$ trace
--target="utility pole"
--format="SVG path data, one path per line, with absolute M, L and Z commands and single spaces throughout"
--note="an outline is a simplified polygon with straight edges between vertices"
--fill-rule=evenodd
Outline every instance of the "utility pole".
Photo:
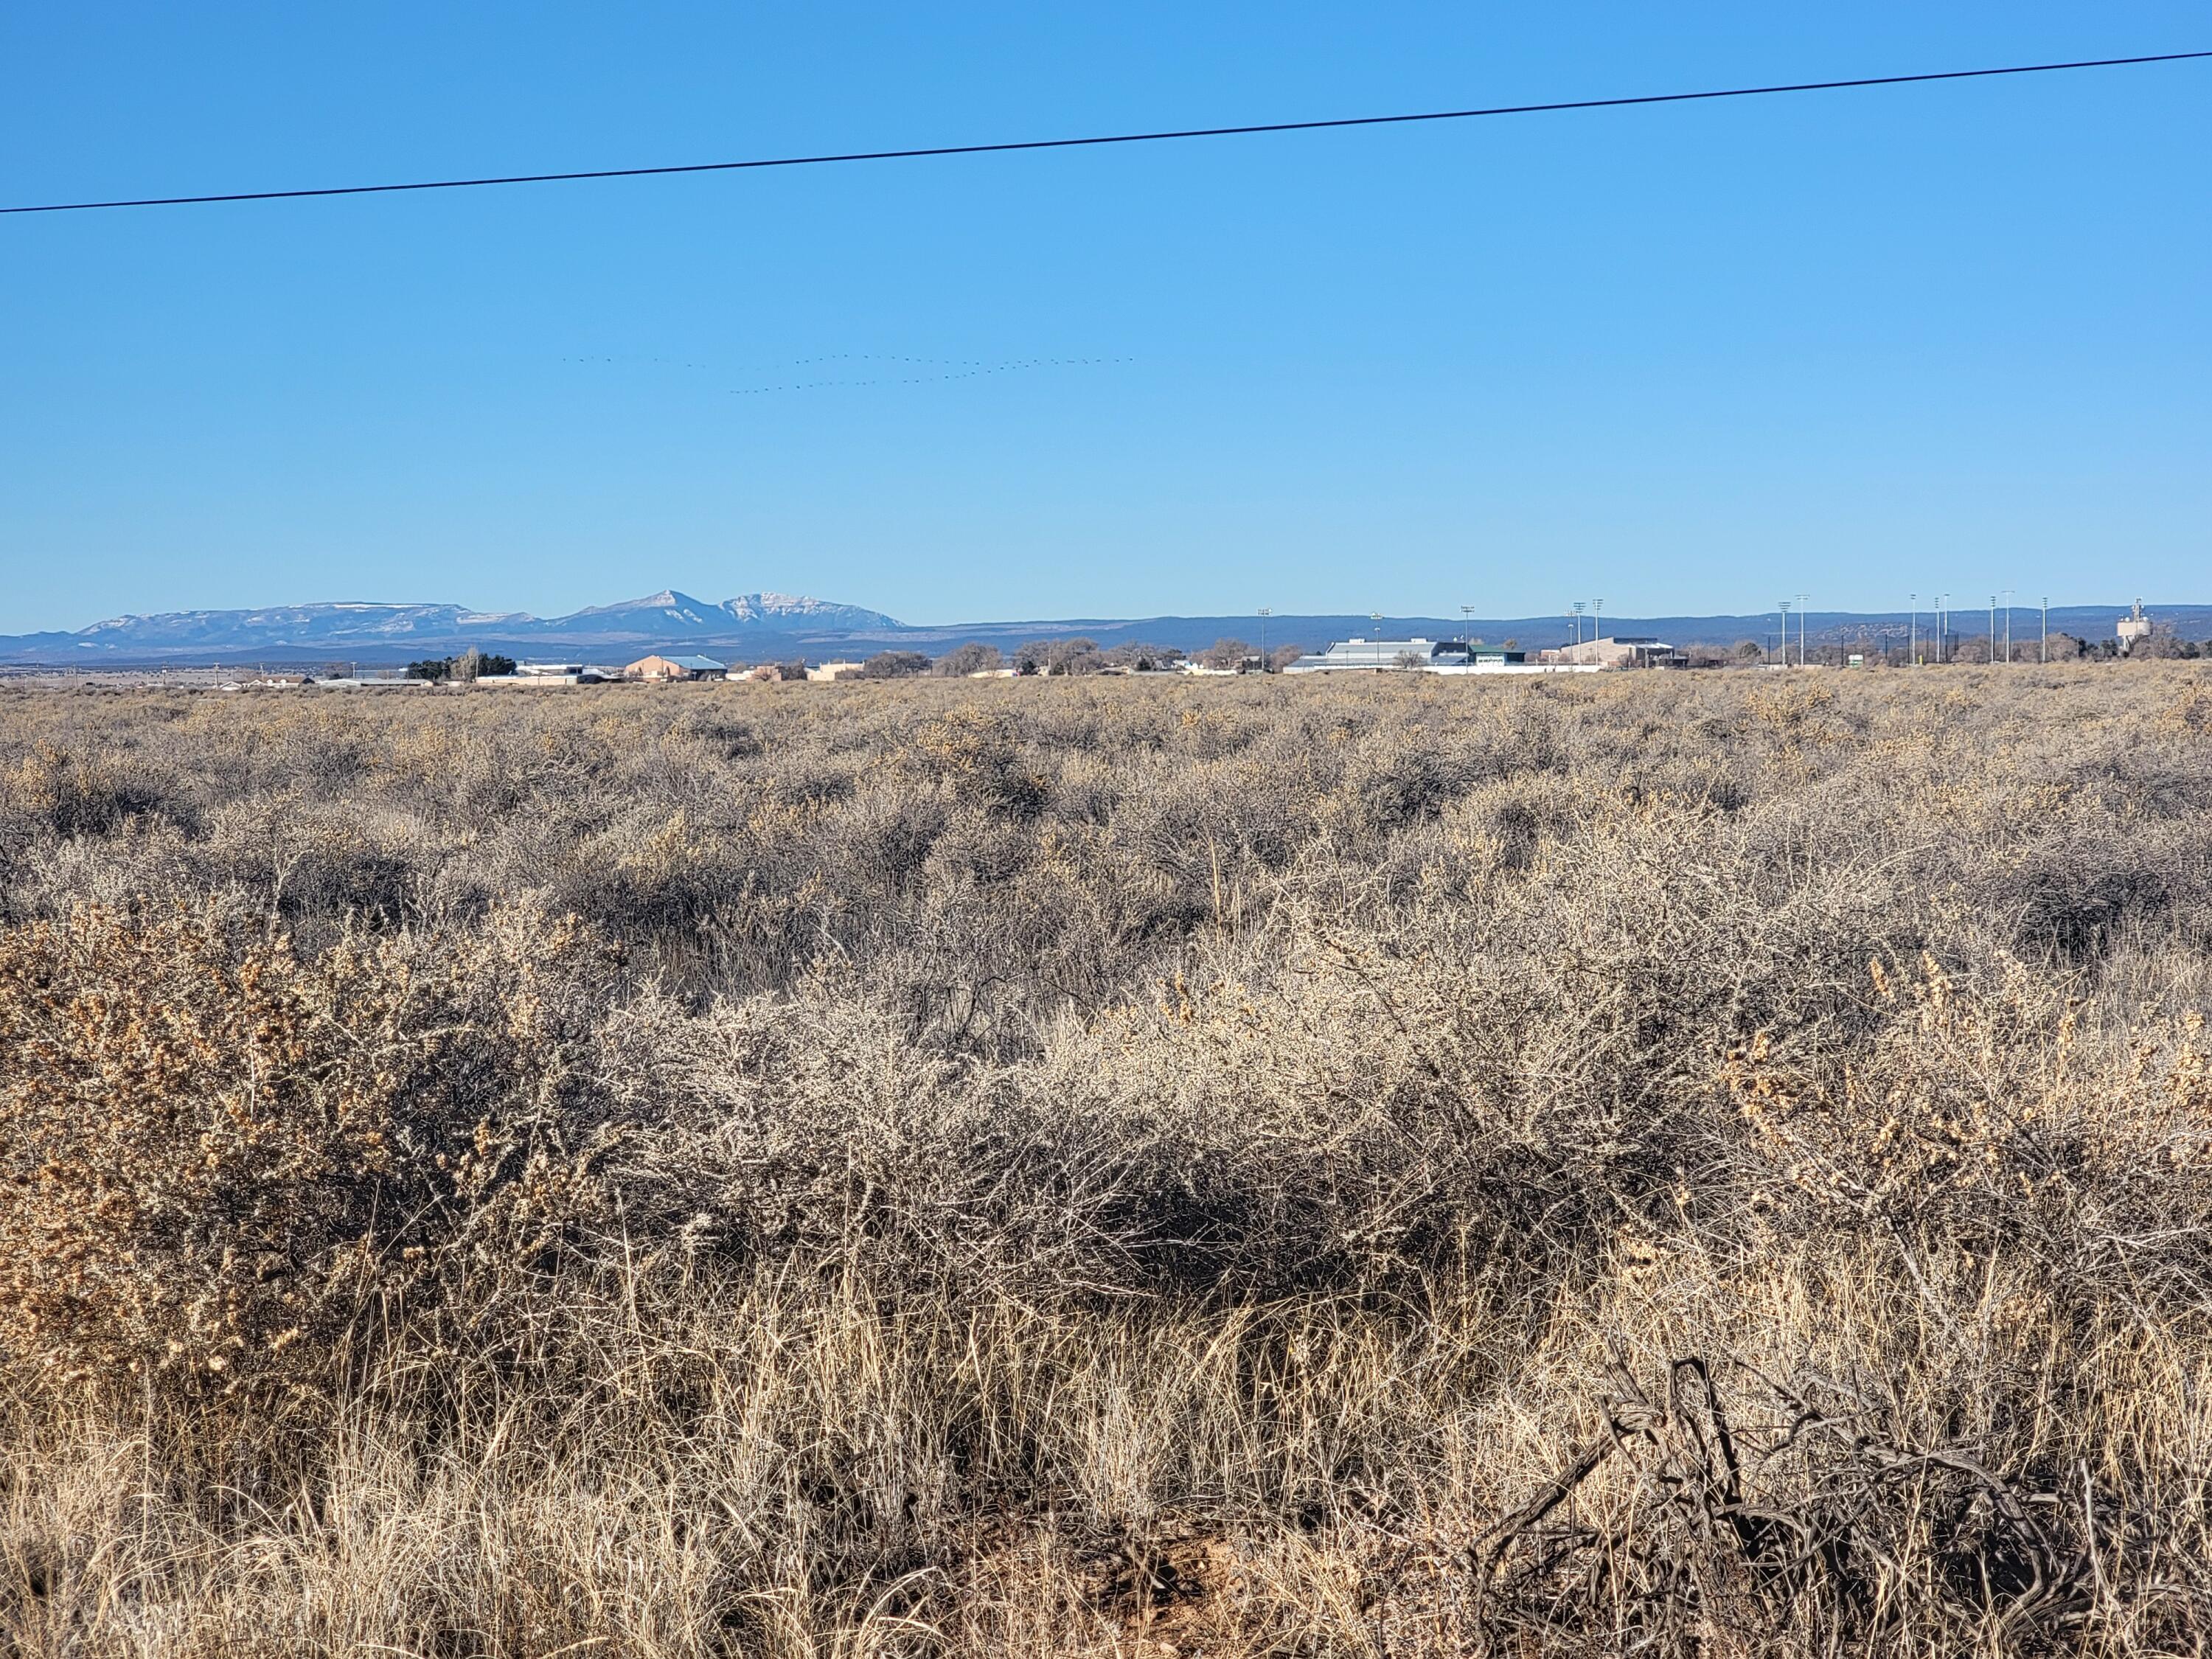
M 2041 626 L 2041 661 L 2043 665 L 2048 665 L 2048 596 L 2042 596 L 2041 604 L 2042 617 Z
M 1939 594 L 1936 598 L 1936 617 L 1938 634 L 1936 655 L 1937 663 L 1941 665 L 1948 661 L 1948 594 Z
M 1270 672 L 1269 660 L 1267 647 L 1267 623 L 1272 613 L 1271 607 L 1260 607 L 1256 612 L 1260 622 L 1261 671 L 1263 675 Z
M 1911 618 L 1908 629 L 1908 653 L 1907 667 L 1915 665 L 1917 653 L 1917 592 L 1908 596 L 1911 605 Z

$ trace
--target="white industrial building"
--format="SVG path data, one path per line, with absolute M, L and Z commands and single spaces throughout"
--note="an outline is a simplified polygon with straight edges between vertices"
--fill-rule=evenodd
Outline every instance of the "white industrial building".
M 1610 636 L 1564 647 L 1542 653 L 1545 660 L 1568 665 L 1621 669 L 1683 666 L 1687 659 L 1669 643 L 1646 636 Z
M 1416 672 L 1446 674 L 1518 674 L 1598 672 L 1601 665 L 1595 663 L 1531 662 L 1522 650 L 1453 641 L 1439 641 L 1419 637 L 1398 640 L 1356 638 L 1332 644 L 1325 653 L 1301 657 L 1285 667 L 1285 673 Z

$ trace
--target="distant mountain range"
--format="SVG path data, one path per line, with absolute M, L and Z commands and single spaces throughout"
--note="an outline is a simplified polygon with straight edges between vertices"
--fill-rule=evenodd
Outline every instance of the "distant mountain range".
M 506 651 L 620 653 L 672 644 L 728 645 L 828 635 L 899 633 L 903 625 L 881 612 L 805 597 L 757 592 L 714 603 L 672 591 L 546 619 L 520 611 L 485 611 L 451 604 L 396 604 L 341 601 L 252 609 L 129 615 L 108 619 L 75 631 L 0 637 L 0 660 L 16 662 L 175 660 L 232 653 L 383 659 L 439 653 L 472 646 Z
M 562 656 L 604 664 L 675 647 L 720 653 L 737 661 L 856 654 L 891 647 L 934 653 L 971 640 L 1006 646 L 1045 636 L 1086 635 L 1103 646 L 1135 641 L 1195 650 L 1225 636 L 1318 649 L 1333 641 L 1376 632 L 1373 618 L 1361 614 L 1256 615 L 1032 620 L 913 626 L 872 610 L 806 597 L 755 592 L 714 603 L 672 590 L 550 618 L 446 604 L 328 603 L 113 617 L 77 630 L 0 637 L 0 664 L 123 665 L 224 661 L 395 663 L 475 647 L 525 657 Z M 1776 614 L 1606 617 L 1594 624 L 1607 635 L 1656 636 L 1678 645 L 1729 645 L 1746 638 L 1771 642 L 1779 629 Z M 1565 642 L 1572 623 L 1563 617 L 1481 618 L 1383 617 L 1380 630 L 1389 637 L 1474 637 L 1533 648 Z M 1805 621 L 1813 641 L 1892 631 L 1902 643 L 1909 613 L 1814 612 Z M 2125 606 L 2055 607 L 2049 615 L 2052 629 L 2093 639 L 2109 638 Z M 2152 617 L 2191 639 L 2212 638 L 2212 605 L 2150 605 Z M 1948 626 L 1956 635 L 1978 637 L 1989 629 L 1984 610 L 1953 611 Z M 2034 638 L 2041 614 L 2022 606 L 2011 616 L 2014 640 Z M 1917 621 L 1924 638 L 1933 623 L 1925 611 Z

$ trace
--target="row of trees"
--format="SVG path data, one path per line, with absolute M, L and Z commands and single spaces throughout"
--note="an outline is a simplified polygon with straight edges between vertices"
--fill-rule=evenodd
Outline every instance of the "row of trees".
M 449 681 L 471 682 L 483 676 L 511 675 L 517 670 L 514 658 L 499 653 L 484 653 L 472 647 L 454 656 L 412 661 L 405 666 L 405 678 L 437 683 Z
M 987 642 L 968 641 L 933 660 L 921 653 L 902 650 L 884 651 L 869 658 L 850 678 L 888 679 L 930 675 L 953 678 L 1012 670 L 1018 675 L 1060 677 L 1118 671 L 1151 672 L 1174 668 L 1190 658 L 1181 648 L 1131 642 L 1103 647 L 1091 637 L 1075 637 L 1030 641 L 1008 653 Z M 1261 666 L 1259 653 L 1243 641 L 1225 638 L 1194 654 L 1199 665 L 1218 670 L 1259 672 Z M 1266 667 L 1278 672 L 1302 653 L 1297 646 L 1285 646 L 1269 653 Z
M 2114 660 L 2123 657 L 2182 659 L 2212 658 L 2212 640 L 2200 643 L 2161 632 L 2136 642 L 2131 653 L 2121 653 L 2117 639 L 2089 640 L 2056 631 L 2048 639 L 2049 662 Z M 1802 660 L 1817 665 L 1842 666 L 1856 655 L 1868 664 L 1905 666 L 1916 657 L 1925 663 L 1938 660 L 1933 637 L 1923 637 L 1909 645 L 1903 636 L 1882 635 L 1842 641 L 1811 641 L 1802 647 Z M 1987 664 L 1994 659 L 2033 665 L 2046 659 L 2040 634 L 2012 641 L 2008 656 L 2002 637 L 1994 641 L 1984 637 L 1951 638 L 1940 660 L 1962 665 Z M 1728 651 L 1711 646 L 1690 646 L 1688 654 L 1692 665 L 1716 665 L 1726 661 L 1797 663 L 1802 648 L 1793 637 L 1785 650 L 1769 641 L 1745 639 Z
M 1009 654 L 988 643 L 970 641 L 933 659 L 921 652 L 893 649 L 877 653 L 840 678 L 887 681 L 929 675 L 954 678 L 1012 669 L 1018 675 L 1066 676 L 1116 671 L 1150 672 L 1173 668 L 1189 658 L 1181 648 L 1133 642 L 1103 647 L 1089 637 L 1030 641 Z M 468 683 L 483 676 L 512 675 L 517 667 L 513 657 L 471 649 L 455 655 L 408 663 L 405 677 L 435 683 Z M 1200 666 L 1219 670 L 1260 672 L 1260 654 L 1243 641 L 1224 638 L 1194 655 Z M 1302 654 L 1299 647 L 1285 645 L 1268 653 L 1267 671 L 1279 672 Z M 806 664 L 796 661 L 775 665 L 785 679 L 805 679 Z

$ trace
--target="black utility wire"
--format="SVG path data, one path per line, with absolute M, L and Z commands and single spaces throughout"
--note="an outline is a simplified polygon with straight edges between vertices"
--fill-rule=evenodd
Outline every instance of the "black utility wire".
M 2212 50 L 2122 58 L 1401 114 L 1330 118 L 1071 137 L 755 159 L 700 163 L 311 188 L 0 207 L 0 215 L 46 213 L 294 199 L 656 176 L 1028 151 L 1445 121 L 1934 82 L 2167 63 L 2212 58 Z

